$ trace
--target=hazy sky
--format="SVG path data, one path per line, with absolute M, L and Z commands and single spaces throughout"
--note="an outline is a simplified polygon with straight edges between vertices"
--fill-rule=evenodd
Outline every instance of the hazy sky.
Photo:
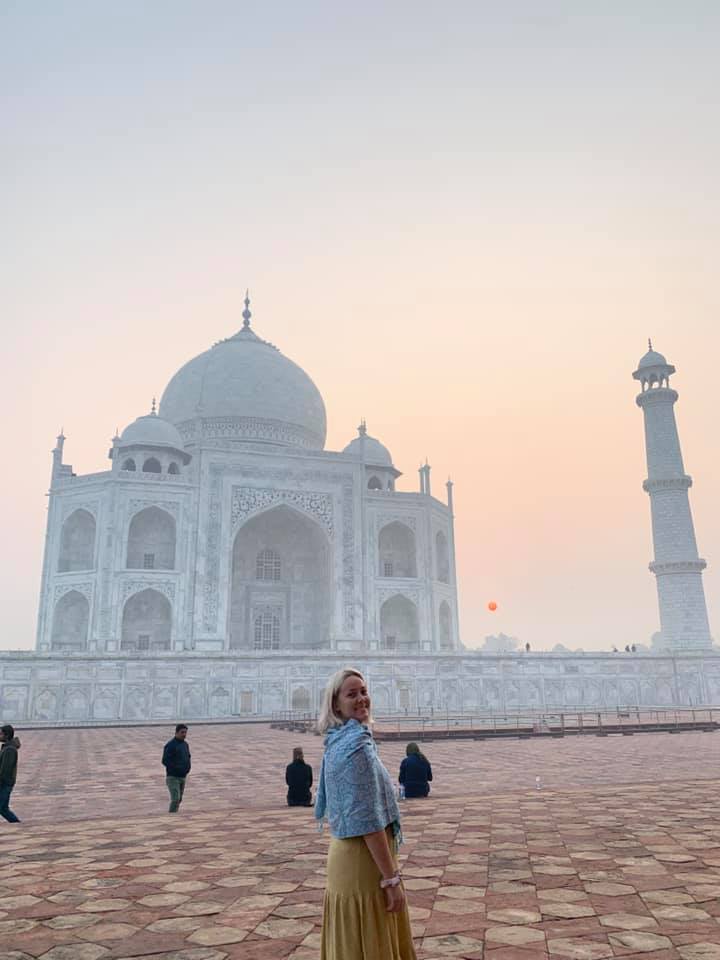
M 710 563 L 704 578 L 712 629 L 720 632 L 720 464 L 717 387 L 720 346 L 717 252 L 720 247 L 719 6 L 714 2 L 542 2 L 243 3 L 200 0 L 5 2 L 0 6 L 2 351 L 4 549 L 1 556 L 0 648 L 33 647 L 52 445 L 61 424 L 67 433 L 66 458 L 79 474 L 106 468 L 110 436 L 143 412 L 181 364 L 240 327 L 245 285 L 251 286 L 255 329 L 308 371 L 323 394 L 329 416 L 329 450 L 349 442 L 361 417 L 393 453 L 403 489 L 417 489 L 417 466 L 427 455 L 438 495 L 449 473 L 455 481 L 462 640 L 470 647 L 500 629 L 542 649 L 558 642 L 588 650 L 648 640 L 658 623 L 645 476 L 642 420 L 631 375 L 649 337 L 677 368 L 678 417 L 700 552 Z

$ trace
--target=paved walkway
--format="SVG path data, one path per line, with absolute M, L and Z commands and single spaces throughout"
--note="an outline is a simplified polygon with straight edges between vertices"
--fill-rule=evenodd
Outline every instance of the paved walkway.
M 720 780 L 705 778 L 719 770 L 720 733 L 433 745 L 430 754 L 437 780 L 431 799 L 405 802 L 404 872 L 420 959 L 452 957 L 468 960 L 601 960 L 606 957 L 643 957 L 649 960 L 720 960 Z M 12 804 L 25 822 L 15 827 L 0 823 L 0 960 L 121 960 L 317 960 L 327 838 L 316 833 L 310 810 L 283 807 L 281 772 L 297 737 L 260 727 L 219 726 L 190 729 L 195 765 L 181 814 L 169 817 L 158 758 L 163 738 L 158 728 L 31 732 L 22 737 L 20 782 Z M 381 747 L 384 760 L 394 770 L 403 750 L 390 744 Z M 315 766 L 321 746 L 317 737 L 299 738 Z

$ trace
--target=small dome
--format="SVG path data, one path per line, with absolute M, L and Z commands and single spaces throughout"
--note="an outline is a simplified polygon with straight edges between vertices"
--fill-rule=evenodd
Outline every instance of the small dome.
M 393 467 L 392 457 L 388 449 L 378 440 L 366 434 L 362 434 L 354 439 L 342 450 L 343 454 L 358 458 L 364 457 L 365 462 L 370 465 L 389 467 Z
M 638 369 L 653 366 L 667 366 L 667 360 L 663 355 L 651 349 L 639 360 Z
M 119 439 L 118 447 L 122 449 L 131 446 L 150 446 L 170 449 L 181 452 L 185 458 L 190 459 L 185 453 L 182 439 L 178 430 L 174 425 L 154 413 L 151 413 L 138 418 L 124 429 Z

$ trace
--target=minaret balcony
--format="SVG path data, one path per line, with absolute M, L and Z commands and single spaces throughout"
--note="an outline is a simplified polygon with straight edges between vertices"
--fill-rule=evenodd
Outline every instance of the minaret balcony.
M 643 481 L 643 488 L 647 493 L 651 494 L 655 491 L 673 489 L 689 489 L 692 485 L 692 478 L 688 475 L 684 475 L 676 477 L 651 479 Z
M 665 387 L 649 388 L 636 396 L 636 402 L 638 406 L 643 407 L 649 404 L 654 403 L 674 404 L 678 398 L 678 393 L 673 388 Z
M 706 568 L 707 564 L 704 559 L 699 558 L 695 560 L 680 561 L 660 562 L 654 561 L 649 564 L 649 570 L 657 576 L 684 573 L 700 573 Z

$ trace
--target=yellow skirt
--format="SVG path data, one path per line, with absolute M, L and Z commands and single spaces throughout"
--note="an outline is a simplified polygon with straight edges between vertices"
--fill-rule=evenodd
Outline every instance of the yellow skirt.
M 321 948 L 321 960 L 416 960 L 406 903 L 400 913 L 387 913 L 384 892 L 379 886 L 381 875 L 363 838 L 356 837 L 347 839 L 331 839 L 327 867 L 327 885 L 324 902 Z M 395 845 L 390 828 L 388 834 L 391 851 Z

